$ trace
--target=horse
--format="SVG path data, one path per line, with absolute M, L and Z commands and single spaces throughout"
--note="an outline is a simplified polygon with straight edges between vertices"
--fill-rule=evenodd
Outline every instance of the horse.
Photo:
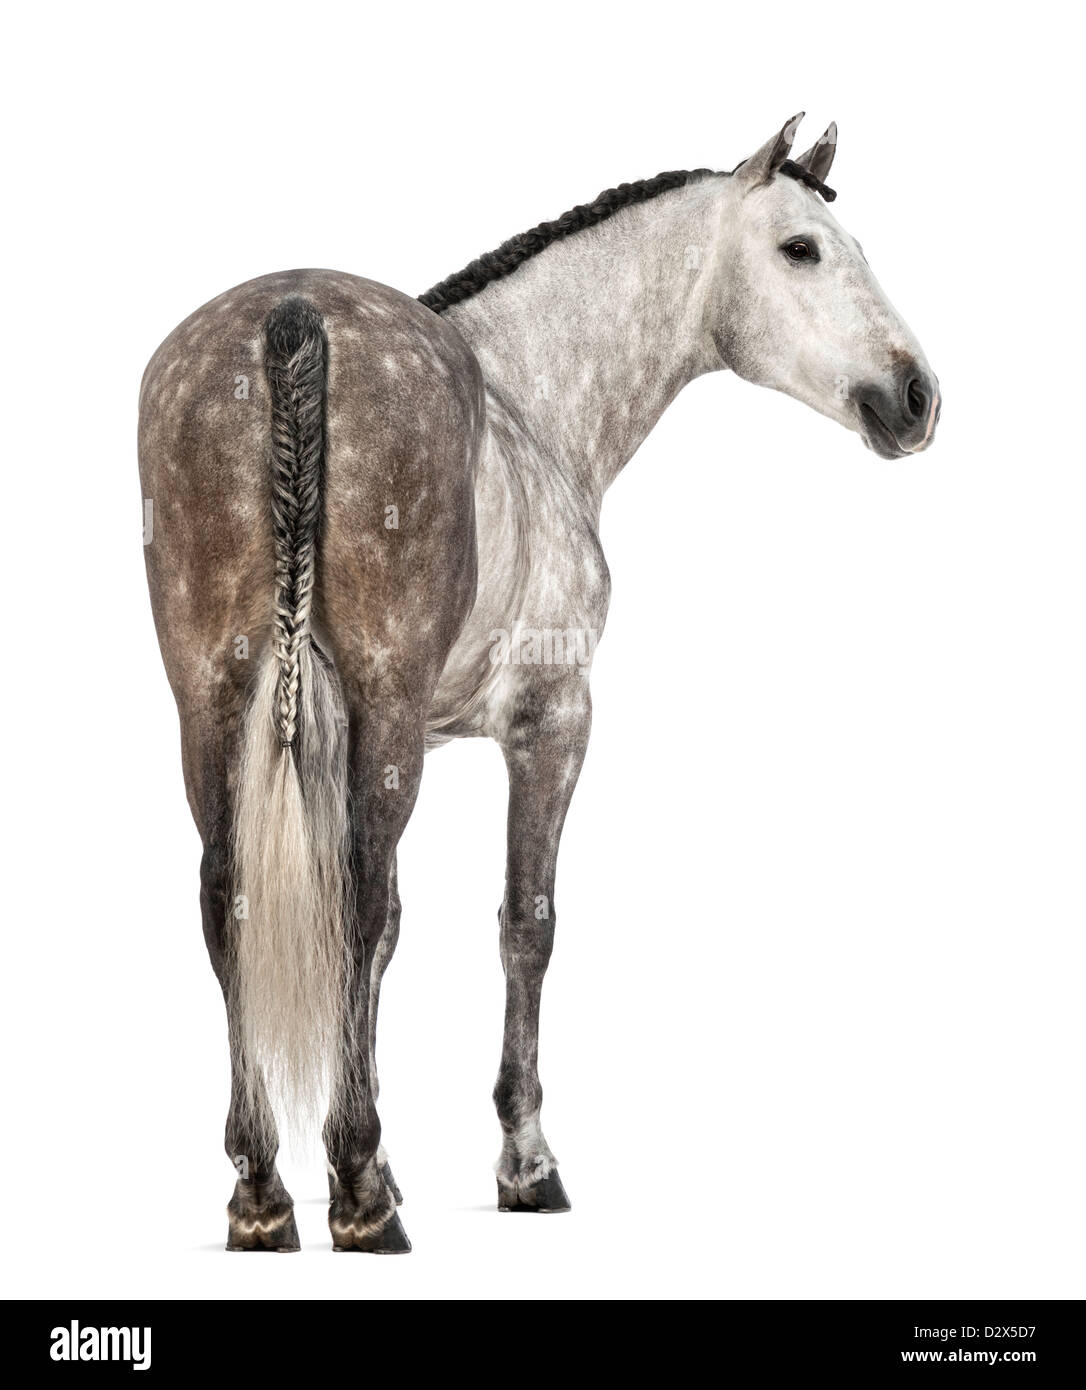
M 930 446 L 941 409 L 939 386 L 918 344 L 877 283 L 860 246 L 829 212 L 836 126 L 792 160 L 800 112 L 731 172 L 679 171 L 619 186 L 505 243 L 417 298 L 352 274 L 303 269 L 251 279 L 196 310 L 156 350 L 142 380 L 139 430 L 147 576 L 161 653 L 179 711 L 185 793 L 203 843 L 200 901 L 205 942 L 225 1001 L 232 1072 L 225 1145 L 238 1177 L 228 1208 L 228 1250 L 298 1249 L 292 1201 L 277 1171 L 278 1113 L 301 1125 L 323 1119 L 334 1250 L 391 1253 L 410 1250 L 377 1115 L 376 1027 L 381 981 L 400 932 L 396 848 L 417 797 L 426 750 L 456 738 L 490 737 L 504 752 L 509 785 L 506 886 L 497 918 L 506 989 L 504 1036 L 494 1099 L 503 1139 L 496 1171 L 499 1209 L 530 1213 L 567 1211 L 570 1204 L 543 1129 L 537 1060 L 540 994 L 555 935 L 555 868 L 561 832 L 589 739 L 591 657 L 606 617 L 611 583 L 598 532 L 602 496 L 681 388 L 703 373 L 725 370 L 795 397 L 856 433 L 878 457 L 901 458 Z

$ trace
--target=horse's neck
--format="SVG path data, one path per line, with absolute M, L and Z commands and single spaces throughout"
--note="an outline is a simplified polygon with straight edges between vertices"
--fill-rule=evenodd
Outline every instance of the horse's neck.
M 597 510 L 604 491 L 645 438 L 667 405 L 691 379 L 720 364 L 705 330 L 705 301 L 717 254 L 719 223 L 719 185 L 709 178 L 662 195 L 552 246 L 473 298 L 446 313 L 476 353 L 491 391 L 517 414 L 547 459 L 558 463 L 591 508 Z

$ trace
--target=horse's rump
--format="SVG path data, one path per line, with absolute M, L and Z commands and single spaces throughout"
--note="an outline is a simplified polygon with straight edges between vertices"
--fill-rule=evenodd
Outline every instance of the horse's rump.
M 362 864 L 347 800 L 351 786 L 356 816 L 382 813 L 398 839 L 421 772 L 422 725 L 438 674 L 474 597 L 474 473 L 483 418 L 479 368 L 454 330 L 407 296 L 352 276 L 303 271 L 250 282 L 205 305 L 166 340 L 148 367 L 141 395 L 141 479 L 155 521 L 146 561 L 160 643 L 181 716 L 187 791 L 201 833 L 232 861 L 229 899 L 222 904 L 219 940 L 208 942 L 227 996 L 235 1058 L 235 1097 L 252 1127 L 267 1113 L 263 1085 L 300 1119 L 310 1119 L 323 1089 L 348 1106 L 353 1079 L 337 1058 L 346 1023 L 348 984 L 361 955 L 354 940 L 355 884 L 388 867 Z M 403 771 L 405 801 L 383 807 L 372 799 L 374 778 L 390 766 Z

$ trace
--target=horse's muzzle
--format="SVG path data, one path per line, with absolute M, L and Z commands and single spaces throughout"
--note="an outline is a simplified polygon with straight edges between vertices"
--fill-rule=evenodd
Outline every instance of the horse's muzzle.
M 866 384 L 854 394 L 860 420 L 860 431 L 866 445 L 882 458 L 897 458 L 921 452 L 931 443 L 941 411 L 941 398 L 938 382 L 934 375 L 912 363 L 901 375 L 892 392 L 880 385 Z

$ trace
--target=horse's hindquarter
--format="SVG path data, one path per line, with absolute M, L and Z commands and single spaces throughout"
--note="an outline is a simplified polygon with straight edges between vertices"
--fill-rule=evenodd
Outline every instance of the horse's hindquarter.
M 373 282 L 329 271 L 296 271 L 253 280 L 211 301 L 179 326 L 158 349 L 145 374 L 140 403 L 140 464 L 144 498 L 152 500 L 153 533 L 146 551 L 149 584 L 163 658 L 183 716 L 225 703 L 240 707 L 257 656 L 270 634 L 275 588 L 270 503 L 270 402 L 264 370 L 264 325 L 271 310 L 287 296 L 301 295 L 322 315 L 328 343 L 324 495 L 314 630 L 356 682 L 366 686 L 369 671 L 425 704 L 475 593 L 474 477 L 483 424 L 482 387 L 475 359 L 454 329 L 413 299 Z
M 474 486 L 484 420 L 481 378 L 473 355 L 454 330 L 414 300 L 375 285 L 373 295 L 329 331 L 328 444 L 318 626 L 326 633 L 337 664 L 388 678 L 424 714 L 448 652 L 474 600 L 476 576 Z

